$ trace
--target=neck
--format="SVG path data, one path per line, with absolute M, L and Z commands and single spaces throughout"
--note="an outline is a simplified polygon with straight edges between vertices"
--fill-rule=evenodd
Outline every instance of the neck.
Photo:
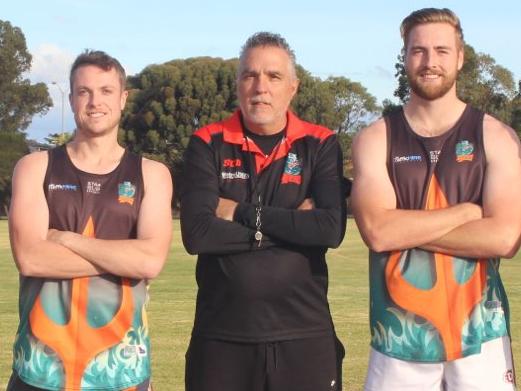
M 467 105 L 456 97 L 455 89 L 450 91 L 444 96 L 434 100 L 427 100 L 420 97 L 412 92 L 410 100 L 404 107 L 404 113 L 406 118 L 414 132 L 422 136 L 431 137 L 440 135 L 448 131 L 454 126 L 461 116 Z
M 119 164 L 124 152 L 124 148 L 120 146 L 115 138 L 108 139 L 104 137 L 90 138 L 82 137 L 81 133 L 77 132 L 73 140 L 67 144 L 67 151 L 72 161 L 76 167 L 84 171 L 97 174 L 102 174 L 110 172 Z
M 287 115 L 284 115 L 281 119 L 276 121 L 276 123 L 264 124 L 253 123 L 247 120 L 243 114 L 242 116 L 243 126 L 249 130 L 252 133 L 263 136 L 264 135 L 272 135 L 280 132 L 286 128 L 287 122 Z

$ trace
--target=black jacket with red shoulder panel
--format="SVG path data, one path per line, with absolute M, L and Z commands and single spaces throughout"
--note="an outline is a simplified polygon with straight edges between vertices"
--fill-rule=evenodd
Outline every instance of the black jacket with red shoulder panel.
M 255 143 L 244 135 L 240 111 L 236 111 L 230 118 L 207 126 L 195 132 L 190 141 L 185 156 L 184 183 L 181 199 L 181 225 L 183 241 L 188 252 L 199 255 L 196 272 L 198 290 L 194 335 L 231 341 L 260 342 L 312 337 L 331 334 L 333 329 L 327 298 L 328 276 L 325 255 L 328 247 L 337 247 L 344 237 L 346 218 L 344 194 L 342 187 L 342 154 L 335 134 L 326 128 L 302 121 L 289 111 L 283 138 L 270 155 L 265 155 Z M 220 196 L 239 202 L 232 222 L 217 218 L 215 214 Z M 254 239 L 260 195 L 260 219 L 263 238 L 260 244 Z M 297 210 L 305 198 L 312 198 L 315 206 L 312 210 Z

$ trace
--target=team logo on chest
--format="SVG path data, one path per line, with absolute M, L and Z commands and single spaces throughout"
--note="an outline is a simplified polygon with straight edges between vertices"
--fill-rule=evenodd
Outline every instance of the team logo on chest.
M 474 156 L 473 151 L 474 153 L 474 147 L 472 143 L 467 140 L 461 140 L 456 144 L 455 151 L 456 157 L 456 161 L 460 163 L 460 162 L 469 161 L 473 161 Z
M 283 174 L 281 179 L 281 183 L 284 184 L 290 183 L 301 184 L 302 161 L 298 157 L 295 153 L 288 153 L 286 160 Z
M 127 203 L 131 205 L 133 205 L 135 197 L 136 190 L 136 186 L 131 183 L 132 182 L 126 181 L 125 182 L 118 184 L 118 202 L 122 204 Z

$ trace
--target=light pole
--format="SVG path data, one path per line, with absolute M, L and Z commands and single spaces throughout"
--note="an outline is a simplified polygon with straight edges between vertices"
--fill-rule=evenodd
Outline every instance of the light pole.
M 61 94 L 61 134 L 63 137 L 64 131 L 64 105 L 65 93 L 64 91 L 56 81 L 54 81 L 50 84 L 56 85 L 58 88 Z

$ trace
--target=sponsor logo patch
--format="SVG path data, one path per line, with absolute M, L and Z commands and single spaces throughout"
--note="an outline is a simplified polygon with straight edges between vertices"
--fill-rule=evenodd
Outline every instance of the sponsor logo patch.
M 136 356 L 143 357 L 147 355 L 147 350 L 145 345 L 125 345 L 123 349 L 122 354 L 125 358 L 130 358 L 134 356 Z
M 238 179 L 245 180 L 249 178 L 249 174 L 245 172 L 238 171 L 236 172 L 221 172 L 222 179 L 225 180 L 229 180 Z
M 242 167 L 242 163 L 241 159 L 224 159 L 223 163 L 223 167 L 228 168 Z
M 429 151 L 430 161 L 430 162 L 435 164 L 436 163 L 438 162 L 440 153 L 441 153 L 441 150 L 431 150 L 433 151 Z
M 515 378 L 514 373 L 512 369 L 510 369 L 506 371 L 504 375 L 504 381 L 509 384 L 515 384 Z
M 118 202 L 122 204 L 127 203 L 130 205 L 133 205 L 135 196 L 136 188 L 137 187 L 130 182 L 129 181 L 125 181 L 125 182 L 118 184 Z
M 393 163 L 398 163 L 417 162 L 421 162 L 422 160 L 422 156 L 420 155 L 411 155 L 407 156 L 397 156 L 393 157 Z
M 48 190 L 51 191 L 77 191 L 78 189 L 78 185 L 68 184 L 49 184 L 48 186 Z
M 456 160 L 457 162 L 472 161 L 473 161 L 474 156 L 473 151 L 474 151 L 474 147 L 472 143 L 471 143 L 467 140 L 462 140 L 457 143 L 455 148 Z
M 89 193 L 95 194 L 99 194 L 101 190 L 101 183 L 92 181 L 88 181 L 87 183 L 87 187 L 86 192 Z

